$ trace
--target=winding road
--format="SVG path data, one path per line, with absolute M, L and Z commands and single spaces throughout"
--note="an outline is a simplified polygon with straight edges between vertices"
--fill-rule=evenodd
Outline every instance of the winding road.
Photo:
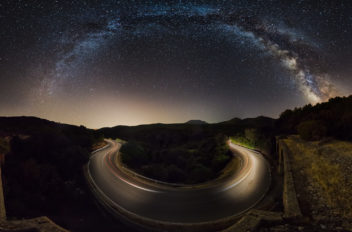
M 139 181 L 119 169 L 116 165 L 114 161 L 121 145 L 115 141 L 107 140 L 109 145 L 103 149 L 97 151 L 92 155 L 88 164 L 88 177 L 95 187 L 100 193 L 98 197 L 106 201 L 110 202 L 111 206 L 117 206 L 129 212 L 149 219 L 167 222 L 182 223 L 197 223 L 206 222 L 240 214 L 252 207 L 261 200 L 267 191 L 271 181 L 270 170 L 268 163 L 261 154 L 229 142 L 230 148 L 235 154 L 240 156 L 242 161 L 240 169 L 224 181 L 204 188 L 166 188 L 158 187 L 157 185 Z

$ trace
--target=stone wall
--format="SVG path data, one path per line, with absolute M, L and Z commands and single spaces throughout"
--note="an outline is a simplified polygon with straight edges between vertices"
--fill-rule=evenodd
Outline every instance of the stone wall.
M 56 224 L 46 216 L 41 216 L 43 217 L 39 217 L 30 219 L 18 220 L 4 221 L 0 222 L 0 231 L 4 231 L 11 232 L 11 231 L 16 232 L 24 231 L 29 232 L 29 231 L 34 232 L 32 231 L 41 232 L 69 232 L 69 231 L 61 227 Z
M 284 141 L 283 138 L 277 137 L 277 142 L 276 146 L 279 162 L 278 166 L 278 170 L 279 174 L 283 174 L 283 194 L 284 218 L 290 219 L 291 218 L 297 218 L 302 217 L 302 215 L 297 198 L 296 193 L 293 177 L 291 169 L 290 156 L 290 151 Z

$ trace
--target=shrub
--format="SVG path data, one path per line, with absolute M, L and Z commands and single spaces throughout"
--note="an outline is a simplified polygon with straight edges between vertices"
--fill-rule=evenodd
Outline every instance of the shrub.
M 122 162 L 135 171 L 150 178 L 173 183 L 184 183 L 193 184 L 209 180 L 215 178 L 217 173 L 226 166 L 232 155 L 226 143 L 227 137 L 221 134 L 213 136 L 208 136 L 198 140 L 189 142 L 179 141 L 175 144 L 174 140 L 170 140 L 170 136 L 178 137 L 178 132 L 165 138 L 158 138 L 156 142 L 143 141 L 137 140 L 137 142 L 132 141 L 124 144 L 120 150 Z
M 203 182 L 211 178 L 211 176 L 213 176 L 212 170 L 211 169 L 204 166 L 200 164 L 199 164 L 191 171 L 190 180 L 193 183 L 198 183 Z
M 176 166 L 174 165 L 170 165 L 168 168 L 168 181 L 175 183 L 181 182 L 184 181 L 185 177 L 185 173 L 180 169 Z
M 228 152 L 227 152 L 223 154 L 219 154 L 214 157 L 212 161 L 212 166 L 214 170 L 219 170 L 223 167 L 224 167 L 226 163 L 230 160 L 230 155 L 229 157 Z
M 121 153 L 122 162 L 123 162 L 128 165 L 134 167 L 139 166 L 144 164 L 148 161 L 148 157 L 146 152 L 144 151 L 143 147 L 136 142 L 132 141 L 129 142 L 124 144 L 120 149 Z
M 259 138 L 259 131 L 258 133 L 257 129 L 251 128 L 246 128 L 244 132 L 246 140 L 247 138 L 251 143 L 255 144 Z
M 309 121 L 305 121 L 300 123 L 297 127 L 297 131 L 301 138 L 305 140 L 319 140 L 326 136 L 327 129 L 326 128 L 323 124 L 323 122 L 315 120 L 311 120 Z
M 9 152 L 10 151 L 8 142 L 4 139 L 2 138 L 0 138 L 0 154 L 5 154 Z

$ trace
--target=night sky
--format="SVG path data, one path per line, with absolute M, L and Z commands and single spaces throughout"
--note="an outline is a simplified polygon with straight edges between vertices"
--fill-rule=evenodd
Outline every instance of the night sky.
M 234 117 L 253 117 L 261 115 L 276 117 L 284 110 L 309 103 L 313 104 L 325 101 L 331 97 L 349 95 L 352 91 L 352 1 L 328 0 L 316 1 L 157 1 L 56 1 L 0 0 L 0 116 L 30 115 L 61 122 L 96 128 L 104 126 L 145 124 L 161 122 L 166 123 L 184 122 L 191 119 L 200 119 L 212 122 L 228 120 Z

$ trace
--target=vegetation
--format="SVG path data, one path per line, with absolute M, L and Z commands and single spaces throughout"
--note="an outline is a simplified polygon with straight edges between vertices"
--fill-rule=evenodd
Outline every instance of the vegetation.
M 352 140 L 352 95 L 348 97 L 338 97 L 330 99 L 328 102 L 318 104 L 314 106 L 309 104 L 303 107 L 292 110 L 287 110 L 282 113 L 276 125 L 280 133 L 287 134 L 292 134 L 299 133 L 303 139 L 310 140 L 315 140 L 320 139 L 325 136 L 333 137 L 344 140 Z
M 255 146 L 253 142 L 249 140 L 245 137 L 238 135 L 231 137 L 231 142 L 238 145 L 251 149 L 255 149 Z
M 231 136 L 231 141 L 236 144 L 242 146 L 252 149 L 257 149 L 266 154 L 270 154 L 271 152 L 273 140 L 273 135 L 267 137 L 267 133 L 263 133 L 257 129 L 255 128 L 247 128 L 242 132 L 235 134 L 237 135 Z
M 215 178 L 219 172 L 227 163 L 231 159 L 231 155 L 226 143 L 226 136 L 220 134 L 213 137 L 208 137 L 196 142 L 183 144 L 173 143 L 167 144 L 163 143 L 163 146 L 151 146 L 141 142 L 131 141 L 124 144 L 121 149 L 121 158 L 124 163 L 131 168 L 144 175 L 158 180 L 175 183 L 182 183 L 191 184 L 203 182 Z
M 350 177 L 349 179 L 350 174 L 347 170 L 352 166 L 352 143 L 335 140 L 328 140 L 309 142 L 302 140 L 295 136 L 291 136 L 284 141 L 292 152 L 292 157 L 293 171 L 295 175 L 295 181 L 298 186 L 297 189 L 301 196 L 301 198 L 309 198 L 303 200 L 311 206 L 309 210 L 312 210 L 313 204 L 317 205 L 321 204 L 326 205 L 332 210 L 339 213 L 342 217 L 352 218 L 352 182 Z M 319 197 L 311 200 L 311 193 L 305 192 L 308 185 L 316 190 Z
M 302 139 L 307 140 L 319 140 L 325 137 L 327 129 L 326 128 L 322 121 L 315 120 L 311 120 L 309 121 L 304 121 L 298 124 L 297 129 L 298 133 Z
M 146 152 L 142 146 L 133 140 L 122 145 L 120 151 L 122 154 L 121 156 L 122 162 L 126 164 L 131 167 L 136 168 L 147 163 L 149 158 Z
M 9 152 L 10 148 L 8 143 L 9 142 L 4 139 L 0 137 L 0 154 L 5 154 Z
M 96 227 L 92 226 L 94 220 L 88 223 L 90 217 L 100 218 L 99 214 L 91 199 L 83 176 L 82 167 L 88 160 L 91 150 L 92 145 L 97 142 L 101 142 L 102 135 L 92 130 L 89 130 L 82 126 L 80 127 L 56 123 L 36 118 L 28 117 L 20 117 L 16 118 L 0 118 L 0 135 L 12 138 L 8 147 L 4 166 L 3 167 L 3 180 L 6 203 L 7 214 L 9 218 L 23 218 L 41 216 L 46 215 L 62 226 L 75 231 L 96 231 Z M 4 146 L 0 141 L 0 146 L 3 151 Z

